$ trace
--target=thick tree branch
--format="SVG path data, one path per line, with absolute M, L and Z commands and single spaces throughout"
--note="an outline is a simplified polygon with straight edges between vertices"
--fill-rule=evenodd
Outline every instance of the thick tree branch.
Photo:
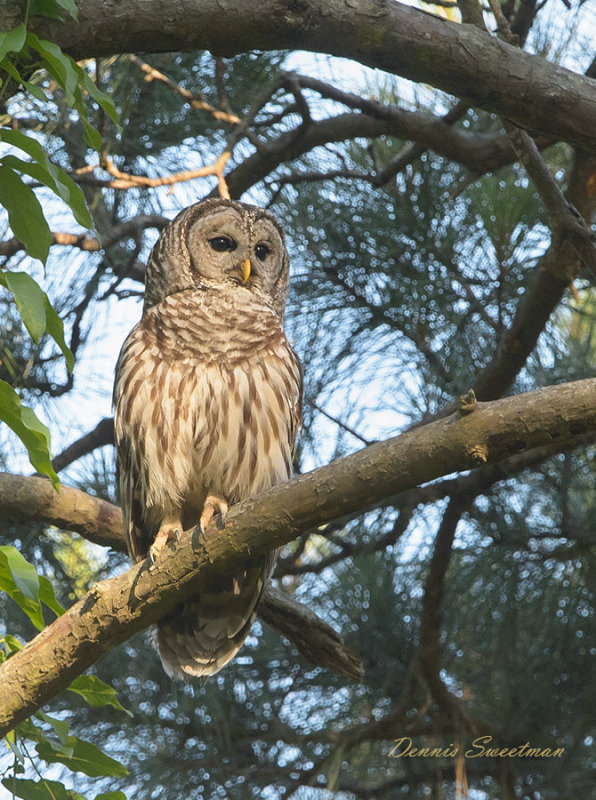
M 304 49 L 353 59 L 369 66 L 432 85 L 468 101 L 472 105 L 491 110 L 532 132 L 539 131 L 588 149 L 596 149 L 596 94 L 593 81 L 533 55 L 528 54 L 469 24 L 456 24 L 390 0 L 361 0 L 357 5 L 337 0 L 294 2 L 290 0 L 261 0 L 257 7 L 247 0 L 230 0 L 224 4 L 215 0 L 179 0 L 165 5 L 161 0 L 129 0 L 125 3 L 78 0 L 79 23 L 69 19 L 64 24 L 40 17 L 32 19 L 32 30 L 45 38 L 49 37 L 77 59 L 128 52 L 158 52 L 206 49 L 218 55 L 231 55 L 252 50 Z M 21 9 L 11 0 L 0 0 L 0 30 L 9 30 L 21 21 Z
M 94 543 L 120 551 L 126 550 L 123 532 L 122 517 L 120 508 L 108 502 L 77 489 L 62 485 L 59 492 L 55 491 L 47 478 L 34 476 L 28 477 L 0 472 L 0 510 L 2 517 L 25 523 L 44 522 L 66 530 L 75 532 Z
M 287 543 L 315 525 L 381 505 L 399 493 L 445 474 L 497 461 L 530 448 L 558 442 L 563 448 L 570 439 L 596 430 L 596 378 L 552 387 L 486 404 L 478 404 L 471 413 L 458 413 L 382 443 L 378 443 L 232 508 L 223 536 L 209 530 L 204 537 L 196 530 L 185 532 L 177 546 L 161 553 L 153 566 L 146 560 L 121 575 L 96 585 L 87 595 L 0 667 L 0 736 L 38 708 L 107 651 L 160 618 L 214 575 L 234 569 L 244 563 L 248 556 L 260 555 Z

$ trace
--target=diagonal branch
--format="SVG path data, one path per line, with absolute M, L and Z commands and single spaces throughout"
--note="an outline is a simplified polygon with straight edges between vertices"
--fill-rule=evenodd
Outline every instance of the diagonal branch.
M 233 507 L 223 535 L 213 530 L 203 537 L 197 529 L 185 532 L 176 548 L 161 552 L 153 566 L 148 560 L 136 565 L 120 576 L 98 583 L 87 595 L 0 667 L 0 736 L 35 711 L 105 653 L 138 631 L 156 622 L 210 578 L 241 566 L 248 556 L 262 555 L 291 541 L 313 526 L 387 503 L 394 496 L 421 483 L 484 463 L 494 463 L 516 452 L 553 443 L 563 446 L 572 438 L 596 430 L 596 378 L 547 388 L 486 404 L 477 404 L 470 413 L 459 413 L 369 447 Z

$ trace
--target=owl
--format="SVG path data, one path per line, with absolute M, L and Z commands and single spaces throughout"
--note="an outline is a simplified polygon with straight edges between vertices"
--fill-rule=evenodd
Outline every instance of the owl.
M 120 496 L 129 554 L 136 561 L 155 556 L 165 546 L 173 547 L 181 531 L 199 525 L 204 532 L 213 520 L 215 535 L 225 526 L 228 507 L 290 478 L 296 438 L 301 416 L 302 377 L 300 361 L 284 334 L 283 321 L 289 278 L 289 261 L 282 227 L 267 211 L 226 199 L 208 199 L 188 207 L 165 227 L 148 260 L 143 316 L 124 342 L 117 364 L 114 390 L 115 426 Z M 177 678 L 213 675 L 235 656 L 247 636 L 275 561 L 275 553 L 247 561 L 241 569 L 215 578 L 165 617 L 151 633 L 167 674 Z

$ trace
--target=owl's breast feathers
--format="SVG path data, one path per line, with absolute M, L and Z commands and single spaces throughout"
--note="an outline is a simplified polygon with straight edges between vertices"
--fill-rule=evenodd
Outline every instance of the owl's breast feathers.
M 173 294 L 148 310 L 125 342 L 117 366 L 114 396 L 116 441 L 119 450 L 121 498 L 131 554 L 136 559 L 144 557 L 165 514 L 180 514 L 184 528 L 197 523 L 206 495 L 216 493 L 232 504 L 290 478 L 296 433 L 300 422 L 302 383 L 300 362 L 286 338 L 274 309 L 245 290 L 208 292 L 195 290 Z

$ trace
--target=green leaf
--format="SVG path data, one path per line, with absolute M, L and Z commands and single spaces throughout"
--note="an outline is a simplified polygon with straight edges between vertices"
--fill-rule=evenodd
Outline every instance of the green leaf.
M 73 680 L 67 689 L 82 696 L 91 707 L 100 707 L 108 705 L 112 706 L 117 709 L 123 711 L 132 717 L 132 713 L 121 705 L 117 698 L 115 689 L 102 681 L 94 675 L 81 675 Z
M 57 19 L 63 21 L 64 18 L 58 4 L 53 0 L 29 0 L 29 14 L 33 16 L 41 16 L 53 19 Z
M 60 604 L 55 595 L 54 588 L 50 580 L 46 577 L 42 575 L 39 575 L 39 600 L 58 616 L 61 616 L 65 611 L 64 607 Z
M 67 790 L 63 784 L 57 781 L 43 779 L 36 781 L 25 779 L 5 778 L 2 782 L 3 786 L 9 790 L 13 795 L 24 800 L 85 800 L 83 796 L 78 793 L 71 790 Z
M 27 718 L 16 726 L 15 730 L 19 737 L 38 743 L 47 739 L 46 735 L 40 726 L 34 724 L 31 718 Z
M 19 73 L 13 64 L 12 64 L 6 60 L 2 64 L 2 68 L 19 84 L 23 86 L 33 97 L 43 102 L 49 102 L 48 98 L 44 91 L 38 86 L 25 80 Z
M 68 722 L 56 718 L 49 715 L 42 711 L 39 711 L 34 715 L 50 725 L 63 745 L 67 742 L 69 733 L 69 726 Z
M 114 790 L 116 791 L 104 792 L 99 794 L 95 796 L 94 800 L 127 800 L 126 796 L 123 792 L 119 790 Z
M 45 425 L 38 419 L 30 408 L 21 404 L 20 399 L 12 387 L 4 381 L 0 380 L 0 420 L 4 421 L 16 434 L 27 448 L 30 462 L 36 470 L 49 477 L 55 489 L 59 489 L 60 482 L 51 464 L 50 447 L 50 434 Z
M 87 119 L 82 118 L 84 129 L 84 138 L 87 144 L 95 150 L 98 151 L 102 148 L 102 138 L 100 133 L 89 123 Z
M 6 271 L 0 275 L 0 282 L 13 293 L 18 310 L 25 325 L 35 343 L 38 343 L 40 338 L 46 330 L 46 309 L 45 294 L 34 279 L 26 273 Z
M 5 737 L 5 741 L 9 748 L 12 752 L 19 763 L 24 764 L 25 762 L 25 756 L 18 744 L 18 740 L 16 734 L 14 730 L 7 732 Z
M 27 562 L 14 546 L 0 546 L 0 589 L 8 594 L 21 608 L 31 620 L 37 629 L 41 630 L 44 626 L 44 622 L 41 604 L 38 599 L 39 584 L 37 574 L 32 565 Z
M 45 62 L 46 68 L 64 90 L 67 103 L 78 111 L 85 128 L 85 140 L 98 151 L 101 147 L 101 136 L 89 122 L 86 105 L 83 100 L 82 88 L 88 93 L 110 117 L 118 125 L 118 115 L 112 99 L 95 85 L 85 70 L 80 67 L 54 43 L 46 40 L 42 40 L 30 32 L 27 36 L 27 43 L 40 53 Z
M 36 344 L 43 333 L 48 332 L 58 345 L 65 358 L 68 370 L 72 372 L 75 360 L 72 352 L 65 342 L 63 322 L 51 304 L 47 296 L 32 277 L 25 273 L 8 272 L 0 272 L 0 283 L 13 293 L 17 307 L 25 325 Z
M 34 602 L 38 602 L 39 586 L 39 579 L 36 571 L 32 564 L 26 561 L 19 551 L 13 546 L 9 545 L 0 547 L 0 552 L 5 559 L 5 563 L 10 572 L 16 587 L 23 595 Z
M 0 638 L 0 643 L 4 646 L 4 650 L 7 655 L 11 655 L 16 652 L 17 652 L 23 648 L 23 644 L 15 637 L 9 634 L 5 634 L 4 636 Z
M 40 39 L 34 34 L 28 32 L 26 40 L 28 44 L 40 53 L 46 63 L 47 69 L 56 79 L 64 91 L 68 104 L 80 110 L 80 90 L 77 97 L 79 78 L 76 64 L 72 59 L 63 53 L 59 46 L 52 42 Z
M 2 61 L 9 52 L 19 52 L 23 49 L 26 39 L 27 33 L 25 24 L 21 22 L 21 24 L 9 31 L 0 33 L 0 61 Z
M 122 777 L 128 774 L 128 770 L 118 761 L 108 756 L 92 743 L 84 741 L 75 736 L 70 736 L 61 748 L 55 747 L 49 741 L 41 742 L 35 746 L 39 756 L 49 763 L 62 763 L 73 771 L 82 772 L 91 777 L 109 776 Z M 72 755 L 67 755 L 67 751 L 72 751 Z
M 75 4 L 74 0 L 56 0 L 59 6 L 68 12 L 75 21 L 78 21 L 78 10 Z
M 51 235 L 40 204 L 33 190 L 25 184 L 13 169 L 0 162 L 0 202 L 7 211 L 10 225 L 14 234 L 25 246 L 28 253 L 31 257 L 40 259 L 44 263 L 47 258 L 51 241 Z
M 93 223 L 86 205 L 84 194 L 78 185 L 62 170 L 49 160 L 42 146 L 34 139 L 19 131 L 2 128 L 0 132 L 0 140 L 27 153 L 38 164 L 42 171 L 34 173 L 25 165 L 29 162 L 20 162 L 20 166 L 16 166 L 13 160 L 7 161 L 9 157 L 5 157 L 4 161 L 26 173 L 31 175 L 48 187 L 64 201 L 69 206 L 78 222 L 84 227 L 91 228 Z
M 67 11 L 74 20 L 78 21 L 78 12 L 73 0 L 29 0 L 29 11 L 30 15 L 42 16 L 63 21 L 64 19 L 60 9 Z
M 62 320 L 51 304 L 47 295 L 44 295 L 45 301 L 46 327 L 47 331 L 57 344 L 65 358 L 68 371 L 72 372 L 74 367 L 75 359 L 73 353 L 67 345 L 64 338 L 64 328 Z
M 115 124 L 119 125 L 118 114 L 112 98 L 97 87 L 85 70 L 81 69 L 81 81 L 84 88 L 89 94 L 110 117 Z

